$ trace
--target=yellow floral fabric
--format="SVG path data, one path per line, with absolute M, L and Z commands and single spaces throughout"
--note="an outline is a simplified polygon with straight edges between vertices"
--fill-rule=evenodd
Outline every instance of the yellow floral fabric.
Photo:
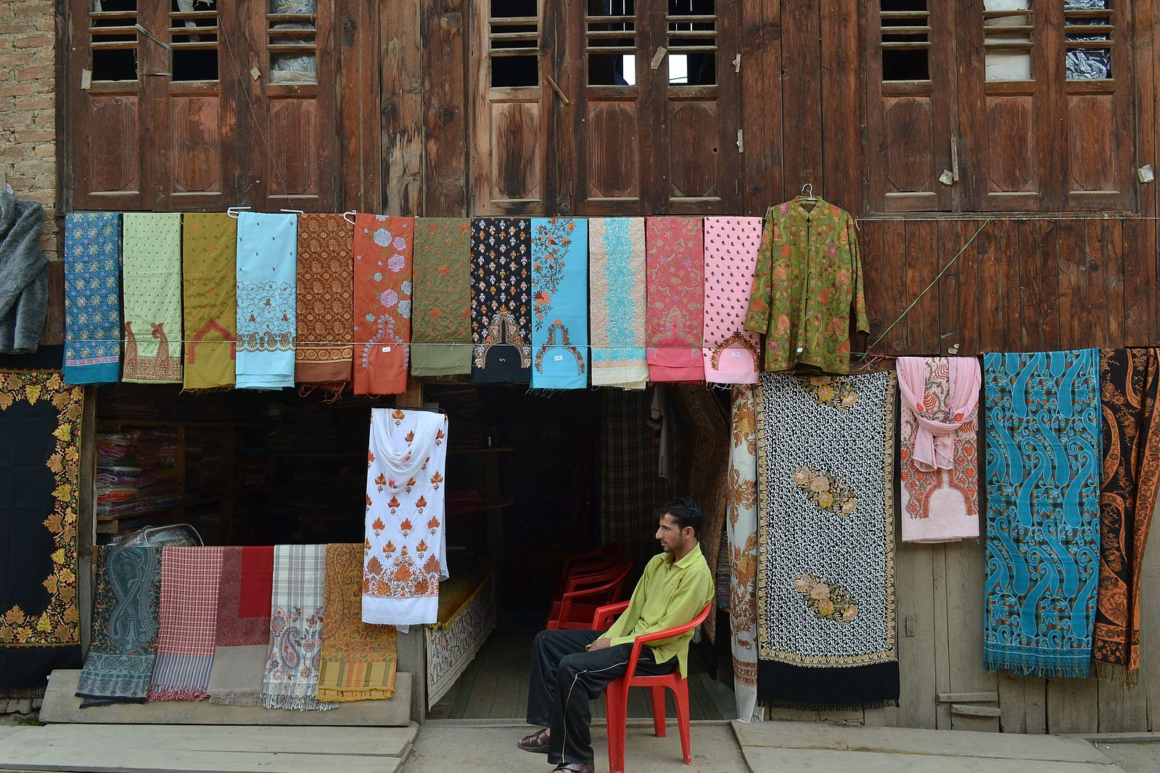
M 784 371 L 805 363 L 828 373 L 847 374 L 849 370 L 851 314 L 856 331 L 869 333 L 863 286 L 863 277 L 854 221 L 849 213 L 821 199 L 807 212 L 800 198 L 768 209 L 744 329 L 764 334 L 763 363 L 764 371 Z

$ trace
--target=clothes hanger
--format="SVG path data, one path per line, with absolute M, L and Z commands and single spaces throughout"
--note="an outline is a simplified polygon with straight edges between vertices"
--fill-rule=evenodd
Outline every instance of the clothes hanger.
M 343 219 L 352 225 L 356 224 L 354 219 L 357 214 L 357 210 L 349 210 L 342 214 Z
M 807 182 L 806 184 L 802 186 L 800 199 L 804 201 L 816 202 L 820 199 L 814 195 L 812 184 Z M 808 194 L 806 193 L 808 188 Z

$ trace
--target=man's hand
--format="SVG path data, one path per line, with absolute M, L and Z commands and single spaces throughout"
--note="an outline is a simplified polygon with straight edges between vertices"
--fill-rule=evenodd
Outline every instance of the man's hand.
M 599 638 L 589 645 L 589 651 L 595 651 L 608 648 L 611 644 L 611 639 Z

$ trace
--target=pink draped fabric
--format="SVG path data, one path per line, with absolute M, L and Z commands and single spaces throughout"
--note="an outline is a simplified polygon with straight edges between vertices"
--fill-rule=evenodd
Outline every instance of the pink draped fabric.
M 899 382 L 904 408 L 901 413 L 901 489 L 902 537 L 905 542 L 937 543 L 977 537 L 979 532 L 978 461 L 978 395 L 981 378 L 979 363 L 973 358 L 901 358 L 898 363 Z
M 701 354 L 703 321 L 704 261 L 702 219 L 690 217 L 651 217 L 646 219 L 646 343 L 650 382 L 700 382 L 705 377 Z
M 702 352 L 705 380 L 710 383 L 737 384 L 757 384 L 760 341 L 758 334 L 743 329 L 761 239 L 763 219 L 759 217 L 713 217 L 704 220 L 705 262 L 705 299 L 703 345 Z
M 966 422 L 973 420 L 977 412 L 982 370 L 975 358 L 945 358 L 949 365 L 949 404 L 942 406 L 930 398 L 926 390 L 927 366 L 925 358 L 901 357 L 897 364 L 899 387 L 904 405 L 914 413 L 918 424 L 913 451 L 913 463 L 919 470 L 951 469 L 953 465 L 954 441 L 953 433 Z

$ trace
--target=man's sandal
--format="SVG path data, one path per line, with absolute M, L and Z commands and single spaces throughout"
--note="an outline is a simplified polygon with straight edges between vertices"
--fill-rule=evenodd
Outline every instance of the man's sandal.
M 520 749 L 530 752 L 547 754 L 549 749 L 549 729 L 542 729 L 519 740 L 517 744 Z

